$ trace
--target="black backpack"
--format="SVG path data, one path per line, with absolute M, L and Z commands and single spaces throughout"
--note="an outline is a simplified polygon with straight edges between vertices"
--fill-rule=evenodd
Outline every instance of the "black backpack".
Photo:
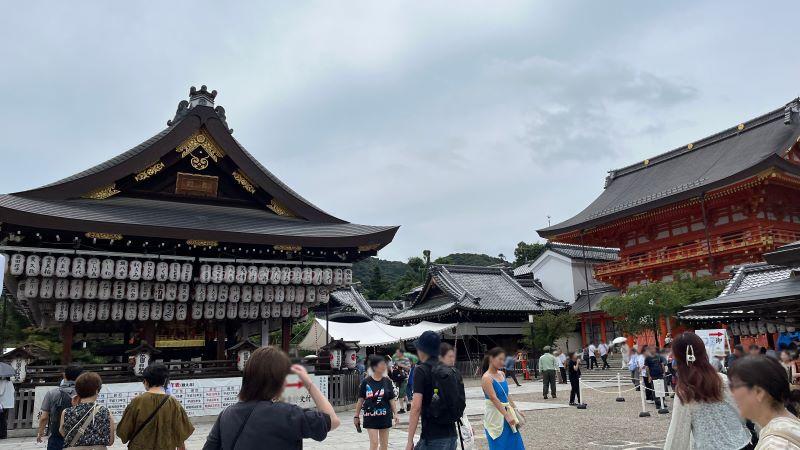
M 427 416 L 434 423 L 445 425 L 451 425 L 460 420 L 464 412 L 466 405 L 465 393 L 463 380 L 455 368 L 437 362 L 433 364 L 425 363 L 430 373 L 432 382 L 432 396 L 430 404 L 427 410 Z
M 56 435 L 61 436 L 59 429 L 60 429 L 60 423 L 63 410 L 72 406 L 72 399 L 70 394 L 59 388 L 58 391 L 59 394 L 57 398 L 50 407 L 48 421 L 48 425 L 51 435 Z

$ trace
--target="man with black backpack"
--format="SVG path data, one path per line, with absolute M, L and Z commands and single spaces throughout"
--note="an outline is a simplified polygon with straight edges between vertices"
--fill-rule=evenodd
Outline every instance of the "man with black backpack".
M 438 357 L 441 341 L 439 335 L 431 331 L 426 331 L 418 339 L 415 344 L 418 356 L 421 362 L 415 369 L 413 385 L 413 399 L 409 417 L 408 438 L 406 450 L 456 450 L 458 441 L 457 423 L 462 417 L 466 404 L 463 381 L 455 368 L 440 363 Z M 419 442 L 414 447 L 414 439 L 419 419 L 423 424 Z
M 46 432 L 45 428 L 49 429 L 49 437 L 47 443 L 47 450 L 62 450 L 64 445 L 64 437 L 59 433 L 61 415 L 63 410 L 72 406 L 72 400 L 75 395 L 75 380 L 84 371 L 79 365 L 69 365 L 64 370 L 63 375 L 63 379 L 58 387 L 46 393 L 42 403 L 37 436 L 37 442 L 42 443 Z

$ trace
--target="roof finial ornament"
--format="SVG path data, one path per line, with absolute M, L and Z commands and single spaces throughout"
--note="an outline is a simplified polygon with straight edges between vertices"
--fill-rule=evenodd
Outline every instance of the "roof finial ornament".
M 189 107 L 192 108 L 196 106 L 205 106 L 214 107 L 214 100 L 217 94 L 216 90 L 209 92 L 206 85 L 202 85 L 199 91 L 193 85 L 190 89 Z
M 791 114 L 800 112 L 800 108 L 798 105 L 798 100 L 795 100 L 786 105 L 785 109 L 784 118 L 784 124 L 787 125 L 791 124 L 792 119 Z

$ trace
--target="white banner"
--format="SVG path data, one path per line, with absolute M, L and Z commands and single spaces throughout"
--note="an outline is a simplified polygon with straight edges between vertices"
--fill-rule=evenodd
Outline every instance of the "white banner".
M 172 395 L 180 402 L 190 417 L 207 416 L 216 416 L 226 407 L 237 402 L 242 379 L 238 378 L 219 378 L 188 380 L 177 380 L 171 382 Z M 98 397 L 98 402 L 109 409 L 115 420 L 119 421 L 125 409 L 133 398 L 144 392 L 143 383 L 136 382 L 126 383 L 104 384 Z M 315 407 L 309 393 L 295 375 L 291 375 L 287 377 L 283 398 L 284 401 L 306 408 Z M 35 388 L 34 410 L 38 416 L 45 394 L 55 388 L 51 386 L 39 386 Z M 328 377 L 311 375 L 313 382 L 327 399 L 328 393 Z M 33 429 L 38 426 L 38 421 L 34 421 Z
M 710 360 L 716 356 L 726 356 L 727 340 L 727 334 L 725 329 L 709 329 L 707 330 L 695 330 L 695 334 L 703 340 L 709 359 Z

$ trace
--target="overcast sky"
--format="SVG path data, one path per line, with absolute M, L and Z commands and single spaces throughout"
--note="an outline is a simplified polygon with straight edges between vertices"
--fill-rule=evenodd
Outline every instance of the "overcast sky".
M 351 222 L 402 226 L 394 242 L 380 253 L 381 258 L 404 260 L 429 248 L 436 257 L 452 252 L 503 253 L 510 257 L 518 240 L 537 241 L 536 229 L 571 217 L 599 195 L 607 171 L 677 147 L 781 106 L 800 93 L 799 2 L 709 2 L 576 1 L 460 2 L 253 2 L 250 7 L 224 2 L 18 2 L 0 15 L 0 132 L 0 192 L 14 192 L 42 185 L 117 155 L 161 130 L 193 84 L 216 89 L 236 138 L 287 184 L 326 211 Z

